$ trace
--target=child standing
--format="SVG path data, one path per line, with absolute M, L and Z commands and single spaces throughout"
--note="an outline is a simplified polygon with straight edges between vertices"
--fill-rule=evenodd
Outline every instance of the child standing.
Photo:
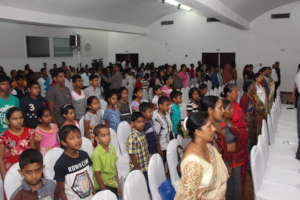
M 82 140 L 80 130 L 75 126 L 71 125 L 67 125 L 60 130 L 59 135 L 61 145 L 64 150 L 64 152 L 57 161 L 54 167 L 55 174 L 54 178 L 57 182 L 57 190 L 59 194 L 59 198 L 62 200 L 90 200 L 94 192 L 92 180 L 92 172 L 91 168 L 92 164 L 88 154 L 86 152 L 79 150 L 82 144 Z
M 106 98 L 108 105 L 104 113 L 103 119 L 107 122 L 108 122 L 109 127 L 116 131 L 117 131 L 117 128 L 120 122 L 120 113 L 117 107 L 118 99 L 118 95 L 116 91 L 114 90 L 110 90 L 107 95 Z
M 97 145 L 93 152 L 91 157 L 93 164 L 94 182 L 95 190 L 98 191 L 107 189 L 119 196 L 121 195 L 121 189 L 119 186 L 119 182 L 117 169 L 116 165 L 117 159 L 117 154 L 114 147 L 110 143 L 111 139 L 110 132 L 108 127 L 104 125 L 97 125 L 94 130 L 95 140 L 97 141 Z
M 135 112 L 139 110 L 139 106 L 141 102 L 143 97 L 143 93 L 141 88 L 135 88 L 133 94 L 133 100 L 131 104 L 131 108 L 133 112 Z
M 87 111 L 84 117 L 84 136 L 88 138 L 93 140 L 92 134 L 93 130 L 97 124 L 98 125 L 102 120 L 102 117 L 100 107 L 101 109 L 99 100 L 96 96 L 92 96 L 87 99 Z
M 166 97 L 170 98 L 170 94 L 172 91 L 172 89 L 173 79 L 171 75 L 165 75 L 164 78 L 165 85 L 161 88 L 163 96 L 167 96 Z
M 62 125 L 61 127 L 68 125 L 73 125 L 78 127 L 79 129 L 79 124 L 77 120 L 76 119 L 76 115 L 75 111 L 76 113 L 74 106 L 69 104 L 64 105 L 61 109 L 61 114 L 62 116 L 65 120 Z
M 44 108 L 39 109 L 37 114 L 39 123 L 35 130 L 36 134 L 37 134 L 41 137 L 40 146 L 40 150 L 43 155 L 45 155 L 47 151 L 48 151 L 53 148 L 59 146 L 58 137 L 58 128 L 56 124 L 55 123 L 51 123 L 52 119 L 52 117 L 51 113 L 49 109 L 44 107 Z
M 172 124 L 172 130 L 175 137 L 179 134 L 181 118 L 181 114 L 180 105 L 182 102 L 182 93 L 179 91 L 173 91 L 170 95 L 170 97 L 173 103 L 171 106 L 171 113 L 170 113 Z
M 23 200 L 52 199 L 58 199 L 58 195 L 55 190 L 56 184 L 52 180 L 44 179 L 43 176 L 43 157 L 41 153 L 37 150 L 33 149 L 27 149 L 20 155 L 20 159 L 19 164 L 20 168 L 19 172 L 23 178 L 22 185 L 18 187 L 16 191 L 12 195 L 10 199 L 13 200 Z
M 170 101 L 168 97 L 163 96 L 159 98 L 158 103 L 158 110 L 154 112 L 153 118 L 155 129 L 156 132 L 159 138 L 160 145 L 163 156 L 162 156 L 165 163 L 166 161 L 166 151 L 171 137 L 173 137 L 172 132 L 172 124 L 169 113 L 170 107 Z
M 205 96 L 207 94 L 208 90 L 208 86 L 204 83 L 203 83 L 199 85 L 199 98 L 201 98 Z
M 197 88 L 194 87 L 190 89 L 189 94 L 190 103 L 188 104 L 187 105 L 187 111 L 188 117 L 191 113 L 198 112 L 199 112 L 199 92 Z
M 162 97 L 162 91 L 160 86 L 159 85 L 155 85 L 157 86 L 154 86 L 153 90 L 154 94 L 154 96 L 152 100 L 152 104 L 153 104 L 155 109 L 156 109 L 158 104 L 158 100 L 160 97 L 161 95 Z
M 149 153 L 152 155 L 153 154 L 157 153 L 161 153 L 160 146 L 158 141 L 158 137 L 155 131 L 155 129 L 154 124 L 152 119 L 153 117 L 153 107 L 151 103 L 149 103 L 143 102 L 139 107 L 140 112 L 141 112 L 145 119 L 145 123 L 144 130 L 143 130 L 147 140 Z
M 72 91 L 71 89 L 72 102 L 76 112 L 76 119 L 79 120 L 80 120 L 85 113 L 86 107 L 86 96 L 82 88 L 83 88 L 83 83 L 82 79 L 80 75 L 75 75 L 72 77 L 73 89 Z
M 149 161 L 149 156 L 148 145 L 146 137 L 142 132 L 144 130 L 145 120 L 143 115 L 139 112 L 134 112 L 132 115 L 132 124 L 131 122 L 132 127 L 132 131 L 128 138 L 127 145 L 128 152 L 130 157 L 130 170 L 141 170 L 147 181 L 147 173 Z
M 3 136 L 0 136 L 0 168 L 2 177 L 5 177 L 6 172 L 11 166 L 19 161 L 19 156 L 22 152 L 30 147 L 33 148 L 37 147 L 36 143 L 40 138 L 36 135 L 34 135 L 34 131 L 32 129 L 26 128 L 23 125 L 24 120 L 23 115 L 21 109 L 13 107 L 8 110 L 6 114 L 6 118 L 8 123 L 8 130 L 4 131 Z
M 119 101 L 119 105 L 118 105 L 120 113 L 120 120 L 123 121 L 127 121 L 129 124 L 131 121 L 131 108 L 128 101 L 128 89 L 124 87 L 121 87 L 119 90 L 119 95 L 118 93 Z
M 36 127 L 38 123 L 38 119 L 37 114 L 38 110 L 42 108 L 47 106 L 46 100 L 40 95 L 40 87 L 38 83 L 36 82 L 29 82 L 28 87 L 28 92 L 29 92 L 21 101 L 20 106 L 24 114 L 24 123 L 26 127 L 31 128 L 36 128 Z

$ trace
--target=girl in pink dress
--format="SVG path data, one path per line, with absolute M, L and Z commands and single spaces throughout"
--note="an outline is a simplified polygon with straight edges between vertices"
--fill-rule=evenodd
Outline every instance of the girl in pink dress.
M 40 150 L 43 155 L 45 155 L 47 151 L 48 151 L 53 148 L 59 146 L 58 133 L 58 128 L 56 124 L 55 123 L 51 123 L 52 121 L 52 116 L 50 110 L 47 108 L 41 108 L 38 112 L 37 117 L 38 115 L 38 125 L 35 130 L 36 134 L 37 134 L 41 137 L 40 144 Z

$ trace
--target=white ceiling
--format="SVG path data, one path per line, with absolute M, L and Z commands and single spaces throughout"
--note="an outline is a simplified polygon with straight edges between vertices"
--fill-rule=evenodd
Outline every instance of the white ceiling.
M 48 13 L 82 18 L 105 21 L 114 23 L 132 25 L 143 27 L 146 27 L 164 16 L 178 11 L 175 7 L 167 5 L 163 5 L 160 0 L 0 0 L 0 6 L 5 6 Z M 282 5 L 296 1 L 297 0 L 213 0 L 215 1 L 219 1 L 232 10 L 236 14 L 242 18 L 250 22 L 267 11 Z M 204 2 L 204 0 L 194 0 L 197 2 Z M 204 9 L 202 13 L 205 13 Z

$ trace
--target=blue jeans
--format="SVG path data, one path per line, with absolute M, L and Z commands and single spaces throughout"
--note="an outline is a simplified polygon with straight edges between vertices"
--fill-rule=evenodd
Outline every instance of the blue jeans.
M 298 96 L 297 103 L 297 123 L 298 137 L 298 141 L 300 144 L 300 96 Z

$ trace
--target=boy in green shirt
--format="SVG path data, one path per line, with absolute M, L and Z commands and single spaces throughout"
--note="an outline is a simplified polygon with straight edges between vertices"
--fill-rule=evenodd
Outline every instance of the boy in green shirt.
M 104 125 L 97 125 L 94 129 L 95 140 L 97 141 L 97 146 L 94 150 L 91 157 L 93 164 L 94 179 L 95 189 L 97 191 L 105 190 L 106 189 L 111 191 L 120 197 L 121 195 L 121 191 L 119 185 L 118 174 L 116 165 L 117 159 L 117 154 L 114 148 L 110 143 L 111 139 L 110 132 L 108 127 Z
M 177 137 L 178 133 L 179 135 L 179 130 L 181 118 L 181 114 L 180 105 L 182 102 L 182 93 L 179 91 L 175 91 L 177 90 L 173 91 L 172 91 L 170 95 L 171 101 L 174 103 L 171 106 L 171 111 L 170 115 L 172 123 L 172 130 L 175 136 Z

